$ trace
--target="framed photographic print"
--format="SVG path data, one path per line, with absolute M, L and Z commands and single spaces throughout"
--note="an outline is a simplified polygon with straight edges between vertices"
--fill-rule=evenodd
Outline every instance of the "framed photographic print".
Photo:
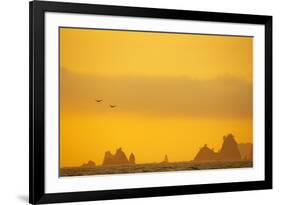
M 265 189 L 272 188 L 272 16 L 145 8 L 68 3 L 32 1 L 30 5 L 30 200 L 32 204 L 128 198 Z

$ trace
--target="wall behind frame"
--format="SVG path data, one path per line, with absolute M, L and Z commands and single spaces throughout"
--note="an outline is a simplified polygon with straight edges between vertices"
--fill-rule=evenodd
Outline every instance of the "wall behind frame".
M 27 204 L 28 198 L 28 138 L 29 134 L 28 125 L 28 97 L 29 93 L 28 88 L 29 84 L 28 49 L 29 44 L 28 21 L 28 0 L 15 0 L 13 1 L 3 1 L 1 5 L 1 10 L 0 14 L 1 18 L 0 47 L 0 112 L 0 158 L 1 162 L 0 181 L 0 191 L 1 195 L 0 200 L 0 204 Z M 78 203 L 81 204 L 110 205 L 128 205 L 133 204 L 137 205 L 146 204 L 177 204 L 181 205 L 190 204 L 198 204 L 235 205 L 239 203 L 263 204 L 281 200 L 279 192 L 281 187 L 280 150 L 281 140 L 280 142 L 281 126 L 278 124 L 281 120 L 281 93 L 279 90 L 281 83 L 279 76 L 281 76 L 281 61 L 279 57 L 281 52 L 280 38 L 281 34 L 281 29 L 279 25 L 281 24 L 281 2 L 272 0 L 263 1 L 237 0 L 231 0 L 227 1 L 223 0 L 192 0 L 188 1 L 184 0 L 155 0 L 151 1 L 129 0 L 72 0 L 72 2 L 77 2 L 129 6 L 154 7 L 176 9 L 195 10 L 223 12 L 244 13 L 273 15 L 273 94 L 274 98 L 273 103 L 273 141 L 274 176 L 273 190 L 210 194 L 137 199 L 133 199 Z

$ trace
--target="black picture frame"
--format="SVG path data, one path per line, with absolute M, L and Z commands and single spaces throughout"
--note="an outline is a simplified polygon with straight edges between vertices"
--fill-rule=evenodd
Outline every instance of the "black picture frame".
M 56 2 L 36 1 L 32 1 L 29 5 L 30 18 L 29 20 L 30 28 L 29 32 L 30 52 L 29 58 L 30 64 L 30 84 L 29 88 L 30 96 L 29 120 L 30 124 L 30 138 L 29 149 L 30 153 L 29 162 L 29 202 L 32 204 L 38 204 L 64 202 L 86 201 L 97 200 L 116 199 L 146 197 L 205 193 L 268 189 L 272 189 L 272 16 L 240 14 L 222 13 L 194 11 L 146 8 L 100 5 Z M 253 181 L 229 183 L 207 184 L 144 188 L 124 189 L 100 191 L 86 191 L 66 193 L 45 193 L 45 175 L 44 154 L 45 156 L 44 135 L 45 129 L 44 124 L 45 110 L 45 77 L 44 66 L 45 62 L 44 53 L 44 37 L 45 15 L 46 12 L 76 13 L 87 14 L 94 14 L 118 16 L 145 17 L 169 19 L 196 20 L 202 21 L 235 23 L 258 24 L 265 26 L 265 111 L 265 180 L 261 181 Z

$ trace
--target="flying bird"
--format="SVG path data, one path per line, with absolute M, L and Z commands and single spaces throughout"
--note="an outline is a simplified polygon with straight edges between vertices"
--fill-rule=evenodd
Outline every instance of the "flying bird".
M 96 100 L 96 102 L 102 102 L 104 100 Z
M 115 108 L 117 106 L 115 105 L 110 105 L 112 104 L 108 105 L 111 107 L 109 108 Z

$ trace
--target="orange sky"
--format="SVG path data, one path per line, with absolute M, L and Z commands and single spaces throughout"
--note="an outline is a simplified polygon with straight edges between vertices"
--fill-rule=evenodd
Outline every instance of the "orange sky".
M 135 155 L 137 163 L 156 162 L 162 161 L 166 153 L 171 161 L 184 161 L 193 159 L 201 146 L 207 144 L 216 150 L 222 145 L 222 136 L 230 133 L 234 134 L 238 142 L 252 142 L 252 37 L 240 37 L 139 32 L 60 28 L 60 158 L 61 166 L 78 166 L 89 160 L 93 160 L 98 164 L 102 163 L 104 152 L 110 150 L 113 154 L 118 147 L 122 147 L 128 156 L 132 151 Z M 108 104 L 117 104 L 116 108 L 110 108 Z M 103 99 L 102 103 L 97 103 L 94 99 Z

